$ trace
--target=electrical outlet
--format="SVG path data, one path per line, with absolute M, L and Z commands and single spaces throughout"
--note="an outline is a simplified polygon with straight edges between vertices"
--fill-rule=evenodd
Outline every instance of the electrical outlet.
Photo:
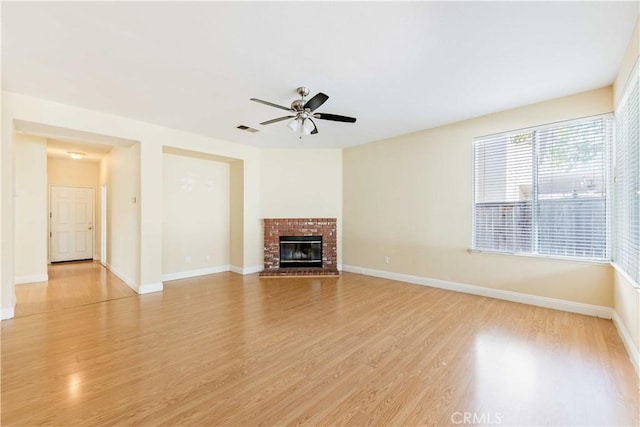
M 384 262 L 385 264 L 389 264 L 390 260 L 389 256 L 386 256 L 385 254 L 384 258 Z
M 210 261 L 211 258 L 210 255 L 207 255 L 206 257 L 206 261 Z
M 191 261 L 191 257 L 190 256 L 186 256 L 185 258 L 185 262 L 188 263 L 192 262 Z

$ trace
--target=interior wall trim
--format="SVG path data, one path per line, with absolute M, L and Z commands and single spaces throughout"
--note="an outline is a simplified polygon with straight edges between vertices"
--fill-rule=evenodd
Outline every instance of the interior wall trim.
M 162 274 L 162 280 L 163 282 L 206 275 L 230 271 L 230 265 L 224 265 L 222 266 L 217 266 L 200 269 L 172 273 Z
M 13 318 L 15 315 L 15 308 L 13 307 L 7 307 L 0 309 L 0 320 L 5 320 Z
M 490 288 L 424 277 L 371 269 L 362 267 L 343 265 L 343 271 L 366 275 L 400 281 L 419 285 L 428 286 L 476 295 L 499 299 L 570 312 L 575 313 L 588 315 L 608 319 L 612 318 L 612 307 L 594 305 L 558 299 Z
M 138 287 L 134 281 L 130 278 L 118 271 L 118 270 L 114 269 L 110 263 L 107 263 L 106 268 L 121 280 L 128 286 L 136 292 L 138 292 Z
M 612 319 L 615 326 L 620 336 L 638 376 L 640 379 L 640 351 L 636 348 L 632 339 L 622 320 L 616 310 L 612 310 Z
M 40 274 L 38 275 L 17 276 L 14 278 L 14 282 L 17 286 L 17 284 L 22 284 L 40 282 L 44 282 L 48 281 L 48 274 Z
M 252 274 L 261 272 L 263 270 L 263 266 L 262 265 L 243 268 L 244 267 L 235 266 L 231 265 L 229 270 L 232 272 L 239 274 L 244 275 Z
M 146 294 L 155 292 L 159 292 L 163 291 L 163 285 L 162 281 L 157 283 L 153 283 L 140 285 L 140 287 L 135 291 L 139 294 Z

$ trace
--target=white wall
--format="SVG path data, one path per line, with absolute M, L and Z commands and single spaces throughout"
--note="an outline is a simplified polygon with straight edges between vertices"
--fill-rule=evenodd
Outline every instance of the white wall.
M 13 305 L 5 304 L 5 295 L 10 297 L 11 302 L 15 299 L 14 295 L 14 287 L 8 284 L 5 286 L 4 282 L 5 276 L 13 277 L 13 268 L 9 269 L 10 273 L 8 275 L 2 261 L 7 256 L 12 257 L 13 249 L 8 246 L 3 240 L 7 240 L 11 242 L 11 246 L 13 246 L 13 236 L 6 233 L 4 228 L 12 225 L 4 217 L 3 211 L 7 209 L 5 197 L 0 197 L 0 320 L 3 319 L 13 317 L 14 313 Z M 3 139 L 0 142 L 0 195 L 4 194 L 8 189 L 6 182 L 10 177 L 5 178 L 5 174 L 8 170 L 4 160 L 6 153 L 11 149 L 11 144 L 5 144 Z M 0 127 L 5 128 L 0 134 L 0 139 L 9 134 L 7 126 L 12 127 L 5 120 L 2 110 L 2 102 L 0 102 L 0 118 L 1 116 Z M 0 59 L 0 83 L 2 80 L 2 68 Z M 2 16 L 2 7 L 0 7 L 0 23 Z
M 47 273 L 47 244 L 48 240 L 47 199 L 47 166 L 46 139 L 27 135 L 16 134 L 14 148 L 15 182 L 15 240 L 21 244 L 15 246 L 14 271 L 16 283 L 24 283 L 44 281 L 48 280 Z
M 114 147 L 106 158 L 108 190 L 107 211 L 107 266 L 112 271 L 134 290 L 138 290 L 140 283 L 140 214 L 139 163 L 140 154 L 139 143 L 130 148 Z
M 640 17 L 636 22 L 630 38 L 622 61 L 615 80 L 613 84 L 614 96 L 614 104 L 619 99 L 631 72 L 638 59 L 638 55 L 640 54 Z M 639 4 L 639 10 L 640 8 L 640 2 Z
M 620 321 L 622 321 L 628 335 L 630 342 L 626 344 L 632 344 L 631 350 L 635 352 L 636 358 L 640 347 L 640 289 L 634 286 L 633 282 L 620 272 L 615 271 L 614 302 L 614 308 Z M 636 360 L 636 368 L 640 368 L 637 364 L 640 360 Z
M 232 270 L 241 274 L 243 265 L 244 251 L 243 240 L 235 236 L 243 236 L 244 224 L 244 162 L 240 161 L 230 162 L 230 250 L 230 265 Z M 260 265 L 255 268 L 260 268 Z
M 100 208 L 96 213 L 96 221 L 100 222 L 100 235 L 99 239 L 100 245 L 99 252 L 100 250 L 100 260 L 102 264 L 106 266 L 109 261 L 107 257 L 108 249 L 110 243 L 108 236 L 109 230 L 107 226 L 109 221 L 108 214 L 109 203 L 108 198 L 110 197 L 111 189 L 109 186 L 109 160 L 108 156 L 103 156 L 98 164 L 98 182 L 99 188 L 97 198 L 100 199 L 99 203 Z M 106 215 L 105 230 L 102 230 L 102 189 L 105 185 L 107 192 L 107 197 L 105 211 Z M 107 237 L 104 253 L 102 251 L 103 244 L 102 239 L 103 234 Z
M 181 277 L 225 270 L 229 268 L 230 258 L 230 167 L 228 163 L 165 153 L 163 157 L 163 190 L 164 194 L 163 219 L 163 247 L 162 267 L 163 277 L 168 280 Z
M 342 205 L 343 201 L 342 186 L 343 169 L 342 164 L 342 150 L 334 149 L 314 149 L 286 150 L 270 149 L 261 151 L 261 209 L 263 218 L 337 218 L 337 231 L 338 265 L 342 264 Z
M 2 174 L 0 178 L 0 221 L 0 287 L 0 314 L 2 319 L 13 317 L 15 301 L 14 282 L 15 245 L 14 238 L 14 165 L 13 156 L 14 144 L 13 140 L 15 136 L 13 122 L 7 114 L 2 101 L 2 128 L 2 142 L 0 146 L 0 170 Z

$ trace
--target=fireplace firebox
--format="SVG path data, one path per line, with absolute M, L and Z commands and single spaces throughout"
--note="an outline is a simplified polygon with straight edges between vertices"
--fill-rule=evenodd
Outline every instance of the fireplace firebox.
M 295 268 L 322 267 L 322 236 L 279 236 L 279 251 L 280 255 L 279 268 Z

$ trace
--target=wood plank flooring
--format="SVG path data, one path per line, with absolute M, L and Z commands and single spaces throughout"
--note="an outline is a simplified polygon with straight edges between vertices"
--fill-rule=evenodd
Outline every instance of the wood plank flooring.
M 208 425 L 250 426 L 264 425 L 639 425 L 639 387 L 637 378 L 612 321 L 348 273 L 338 278 L 262 279 L 255 275 L 220 274 L 165 283 L 164 293 L 140 295 L 2 321 L 1 425 L 22 425 Z
M 137 294 L 133 290 L 99 263 L 94 261 L 52 264 L 48 266 L 49 282 L 21 284 L 15 287 L 16 299 L 15 315 L 18 317 L 56 310 L 125 297 L 130 297 Z

